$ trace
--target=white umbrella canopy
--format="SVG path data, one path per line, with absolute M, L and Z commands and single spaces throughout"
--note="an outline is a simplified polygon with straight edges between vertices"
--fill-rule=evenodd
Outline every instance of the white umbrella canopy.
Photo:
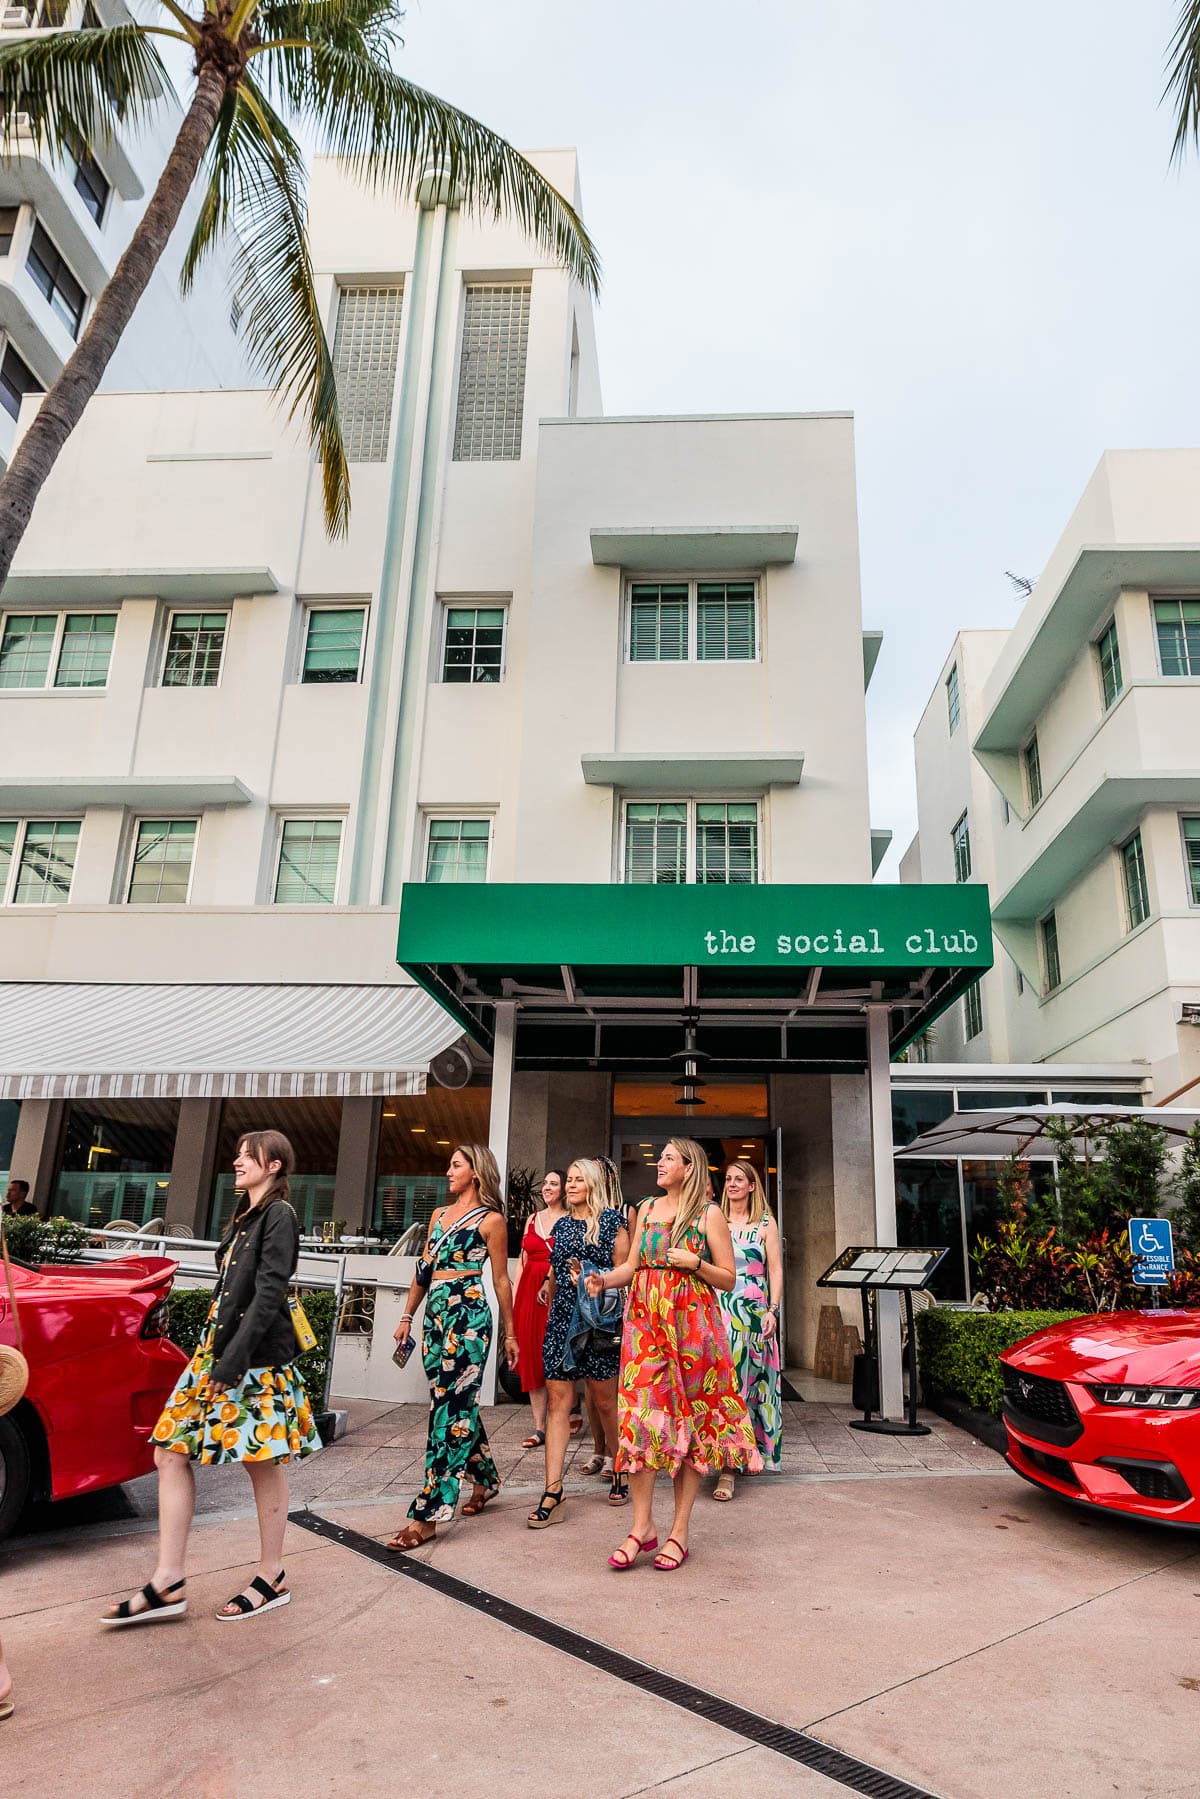
M 1048 1120 L 1063 1120 L 1071 1124 L 1074 1140 L 1090 1154 L 1104 1155 L 1103 1135 L 1110 1124 L 1140 1121 L 1157 1125 L 1172 1139 L 1183 1140 L 1200 1120 L 1200 1111 L 1180 1108 L 1132 1108 L 1063 1105 L 1026 1108 L 1010 1112 L 987 1110 L 956 1112 L 894 1152 L 897 1160 L 948 1158 L 1002 1159 L 1014 1155 L 1023 1160 L 1055 1157 L 1058 1149 L 1046 1130 Z

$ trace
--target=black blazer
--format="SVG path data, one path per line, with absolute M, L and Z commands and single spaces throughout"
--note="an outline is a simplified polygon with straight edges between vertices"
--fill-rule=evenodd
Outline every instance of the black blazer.
M 229 1250 L 214 1331 L 214 1378 L 226 1386 L 236 1385 L 250 1368 L 279 1367 L 295 1360 L 299 1349 L 287 1301 L 289 1285 L 297 1265 L 300 1233 L 296 1213 L 286 1199 L 274 1198 L 248 1213 L 237 1227 L 230 1226 L 217 1251 L 218 1266 Z

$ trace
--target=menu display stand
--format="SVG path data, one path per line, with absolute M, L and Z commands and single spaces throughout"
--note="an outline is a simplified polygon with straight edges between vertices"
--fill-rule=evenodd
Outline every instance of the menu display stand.
M 878 1343 L 869 1295 L 873 1291 L 903 1292 L 907 1333 L 907 1371 L 908 1377 L 907 1416 L 903 1421 L 874 1416 L 874 1406 L 863 1401 L 864 1418 L 850 1421 L 850 1428 L 886 1435 L 930 1435 L 930 1427 L 917 1420 L 917 1355 L 912 1294 L 927 1289 L 933 1276 L 948 1251 L 947 1247 L 909 1248 L 894 1246 L 856 1246 L 847 1248 L 816 1282 L 817 1287 L 859 1290 L 862 1304 L 864 1356 L 878 1365 Z

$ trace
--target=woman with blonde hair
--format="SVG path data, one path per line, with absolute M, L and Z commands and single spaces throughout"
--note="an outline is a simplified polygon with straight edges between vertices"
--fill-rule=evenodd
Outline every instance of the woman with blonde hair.
M 761 1178 L 753 1163 L 737 1158 L 726 1167 L 720 1207 L 729 1225 L 735 1257 L 735 1287 L 720 1294 L 719 1300 L 741 1389 L 764 1464 L 778 1469 L 781 1459 L 782 1413 L 779 1325 L 783 1288 L 783 1270 L 780 1234 L 767 1202 Z M 713 1492 L 713 1499 L 726 1502 L 734 1497 L 735 1475 L 730 1468 L 720 1474 Z
M 589 1340 L 577 1354 L 568 1337 L 576 1308 L 577 1286 L 584 1261 L 600 1271 L 610 1271 L 628 1252 L 628 1234 L 622 1212 L 606 1203 L 606 1180 L 598 1160 L 582 1157 L 569 1165 L 565 1189 L 569 1215 L 555 1227 L 552 1252 L 550 1308 L 543 1348 L 548 1395 L 544 1493 L 528 1520 L 529 1528 L 542 1529 L 561 1520 L 565 1503 L 562 1480 L 575 1380 L 582 1375 L 590 1404 L 595 1403 L 609 1453 L 615 1454 L 617 1438 L 616 1417 L 617 1379 L 620 1363 L 620 1336 L 609 1349 Z M 625 1504 L 629 1493 L 623 1478 L 613 1473 L 609 1503 Z
M 501 1183 L 495 1158 L 485 1145 L 456 1146 L 446 1171 L 450 1202 L 435 1213 L 395 1337 L 401 1347 L 411 1338 L 415 1314 L 428 1287 L 421 1359 L 432 1387 L 424 1485 L 409 1509 L 410 1522 L 387 1543 L 388 1550 L 411 1550 L 435 1537 L 437 1523 L 453 1519 L 463 1478 L 473 1481 L 472 1495 L 462 1508 L 464 1516 L 477 1516 L 499 1492 L 501 1483 L 479 1411 L 479 1389 L 492 1342 L 493 1320 L 482 1279 L 485 1260 L 489 1260 L 501 1316 L 508 1367 L 515 1368 L 519 1354 L 507 1260 L 507 1228 L 500 1197 Z
M 651 1511 L 657 1472 L 670 1472 L 675 1490 L 672 1533 L 652 1564 L 657 1571 L 676 1572 L 688 1558 L 690 1517 L 703 1473 L 727 1467 L 757 1471 L 762 1467 L 720 1316 L 716 1294 L 734 1288 L 735 1262 L 728 1224 L 708 1195 L 709 1170 L 705 1150 L 692 1139 L 670 1139 L 659 1157 L 657 1174 L 661 1195 L 644 1203 L 638 1213 L 638 1242 L 628 1258 L 608 1274 L 594 1274 L 587 1283 L 590 1293 L 631 1285 L 625 1320 L 618 1411 L 618 1471 L 628 1475 L 633 1499 L 632 1530 L 608 1561 L 616 1571 L 632 1569 L 640 1553 L 658 1549 Z

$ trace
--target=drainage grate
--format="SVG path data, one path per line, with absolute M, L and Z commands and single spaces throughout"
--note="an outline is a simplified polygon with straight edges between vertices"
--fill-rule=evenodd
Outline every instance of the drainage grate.
M 867 1799 L 936 1799 L 935 1795 L 861 1761 L 813 1737 L 755 1713 L 581 1635 L 524 1608 L 407 1555 L 390 1553 L 375 1539 L 336 1524 L 306 1509 L 290 1514 L 290 1522 L 438 1593 L 465 1605 L 605 1673 L 807 1767 Z

